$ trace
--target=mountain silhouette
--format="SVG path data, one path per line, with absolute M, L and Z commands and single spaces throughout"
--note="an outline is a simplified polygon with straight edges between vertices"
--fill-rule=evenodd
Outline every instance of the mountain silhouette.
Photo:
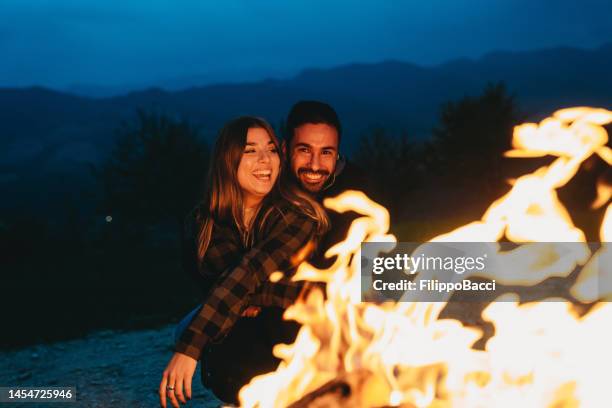
M 536 120 L 559 108 L 580 105 L 590 105 L 609 108 L 612 104 L 612 43 L 590 50 L 565 47 L 521 52 L 492 52 L 478 59 L 458 59 L 437 66 L 427 67 L 399 61 L 389 61 L 373 64 L 351 64 L 328 69 L 309 69 L 290 79 L 212 85 L 175 91 L 153 88 L 108 98 L 94 99 L 38 87 L 0 90 L 0 185 L 6 187 L 54 172 L 70 172 L 84 163 L 97 163 L 107 155 L 114 139 L 114 133 L 124 121 L 134 119 L 137 109 L 151 110 L 188 120 L 197 127 L 205 138 L 212 139 L 222 124 L 230 118 L 245 114 L 262 116 L 278 127 L 292 104 L 301 99 L 315 99 L 327 101 L 337 109 L 344 126 L 343 150 L 350 152 L 360 135 L 373 127 L 382 126 L 392 132 L 406 131 L 412 140 L 426 140 L 435 126 L 442 103 L 470 95 L 478 95 L 489 82 L 503 81 L 516 96 L 519 107 L 531 118 Z

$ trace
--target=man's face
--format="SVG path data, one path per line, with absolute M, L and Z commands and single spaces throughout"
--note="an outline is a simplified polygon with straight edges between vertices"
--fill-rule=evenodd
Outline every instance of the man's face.
M 320 192 L 325 183 L 334 172 L 338 153 L 338 134 L 335 128 L 326 124 L 316 124 L 308 123 L 298 127 L 294 131 L 294 135 L 289 152 L 291 169 L 297 179 L 305 190 L 315 193 Z

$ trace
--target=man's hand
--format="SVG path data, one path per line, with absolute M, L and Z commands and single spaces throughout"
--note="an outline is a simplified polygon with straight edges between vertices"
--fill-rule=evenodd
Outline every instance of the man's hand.
M 179 408 L 179 401 L 185 404 L 187 402 L 185 396 L 190 400 L 192 395 L 191 390 L 192 380 L 197 364 L 197 360 L 181 353 L 175 352 L 163 373 L 163 376 L 159 388 L 160 403 L 161 407 L 166 408 L 166 398 L 169 398 L 173 407 Z

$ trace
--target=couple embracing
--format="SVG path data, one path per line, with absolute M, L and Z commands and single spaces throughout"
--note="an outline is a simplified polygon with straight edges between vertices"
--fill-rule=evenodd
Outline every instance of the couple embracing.
M 346 162 L 339 157 L 341 126 L 336 112 L 327 104 L 314 101 L 302 101 L 294 105 L 287 118 L 285 139 L 281 145 L 270 125 L 263 118 L 241 117 L 227 123 L 219 133 L 213 153 L 204 200 L 189 216 L 186 224 L 187 238 L 184 248 L 184 265 L 195 278 L 203 293 L 203 303 L 179 324 L 174 353 L 164 372 L 159 388 L 161 406 L 165 407 L 168 398 L 175 408 L 191 396 L 191 384 L 198 360 L 202 360 L 202 382 L 225 402 L 236 403 L 238 390 L 244 383 L 244 375 L 232 377 L 210 369 L 208 362 L 219 361 L 219 343 L 242 341 L 246 350 L 266 338 L 282 333 L 284 329 L 270 326 L 270 321 L 283 325 L 281 320 L 256 321 L 260 310 L 274 309 L 281 310 L 294 303 L 304 289 L 304 282 L 293 282 L 290 277 L 301 261 L 316 257 L 337 240 L 347 225 L 337 225 L 333 218 L 334 229 L 330 231 L 330 218 L 321 205 L 322 196 L 331 196 L 342 190 Z M 277 271 L 283 272 L 283 277 L 272 282 L 270 276 Z M 266 365 L 256 359 L 244 364 Z M 228 366 L 240 367 L 242 363 L 233 361 Z M 248 328 L 254 321 L 262 327 Z M 241 332 L 250 338 L 235 338 Z M 271 355 L 262 358 L 273 362 Z M 239 358 L 238 353 L 228 358 Z

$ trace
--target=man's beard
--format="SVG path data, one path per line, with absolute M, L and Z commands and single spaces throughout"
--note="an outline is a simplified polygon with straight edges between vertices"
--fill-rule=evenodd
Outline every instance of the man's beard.
M 323 187 L 329 178 L 330 172 L 326 170 L 322 169 L 316 171 L 309 168 L 302 167 L 297 170 L 297 177 L 300 184 L 303 188 L 313 193 L 317 193 L 321 191 Z M 319 180 L 314 182 L 306 177 L 309 175 L 319 175 L 321 176 Z

